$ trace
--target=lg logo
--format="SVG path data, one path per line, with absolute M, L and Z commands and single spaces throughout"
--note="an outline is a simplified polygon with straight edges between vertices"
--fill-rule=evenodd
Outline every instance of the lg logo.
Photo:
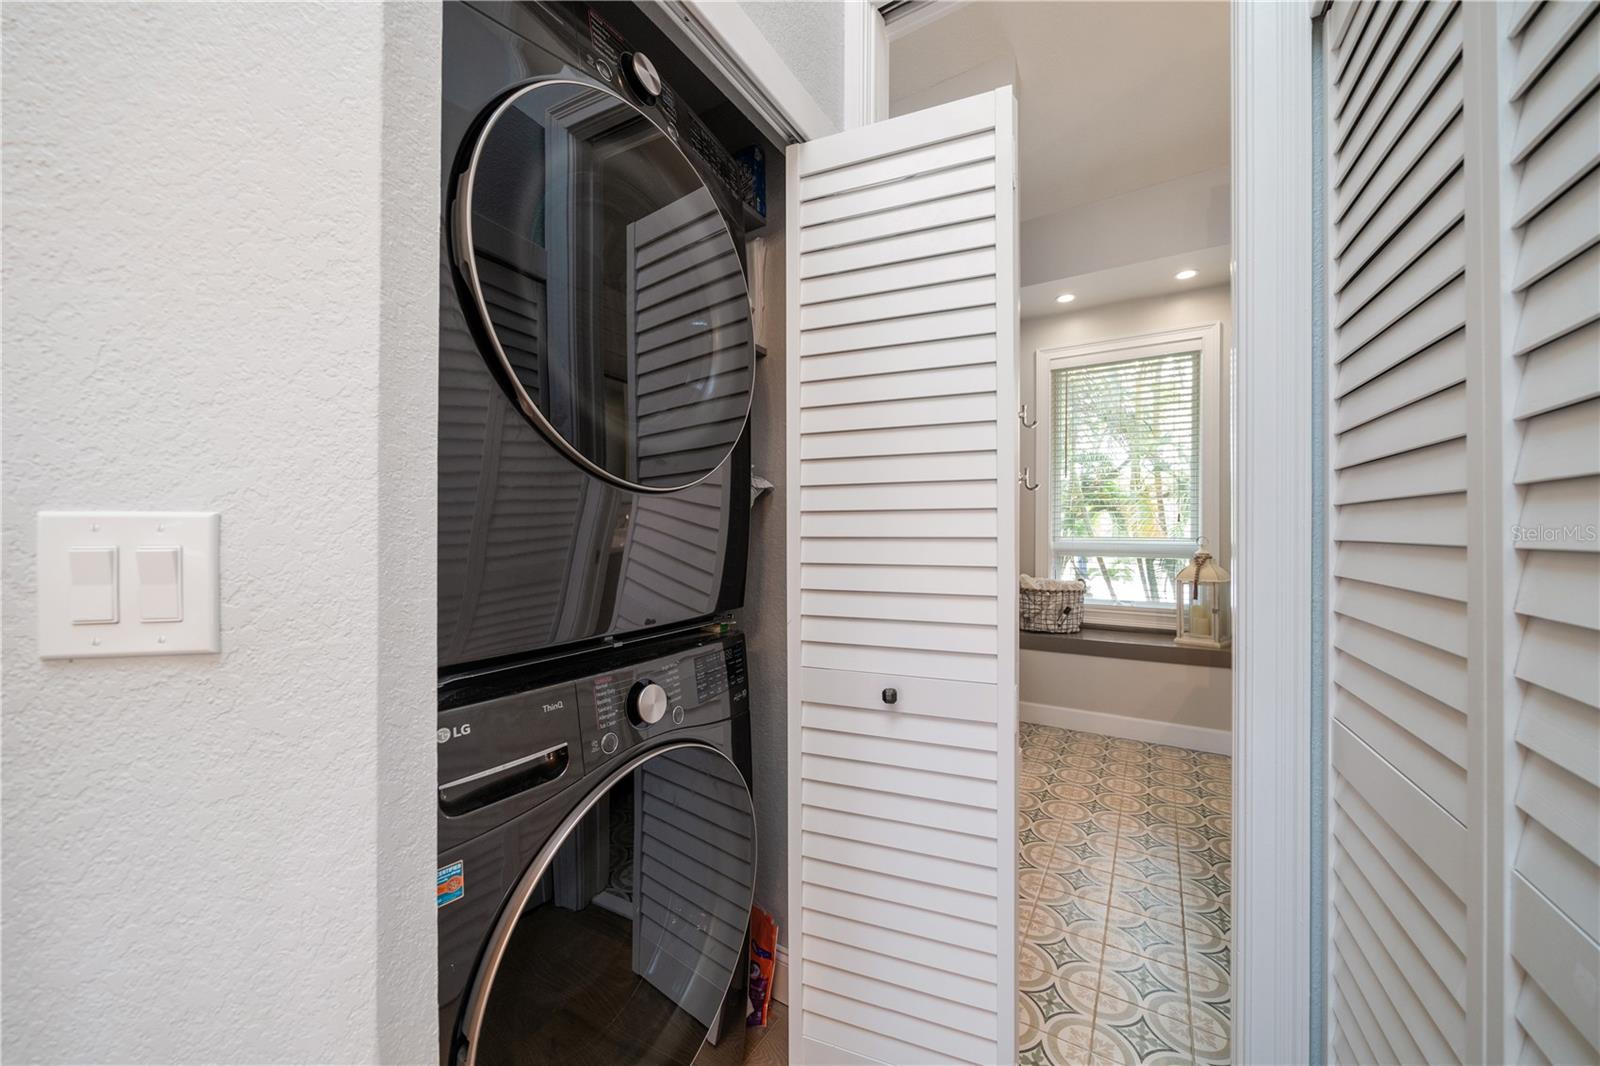
M 452 728 L 442 727 L 437 730 L 436 736 L 438 744 L 442 744 L 456 737 L 462 737 L 470 735 L 470 723 L 464 723 Z

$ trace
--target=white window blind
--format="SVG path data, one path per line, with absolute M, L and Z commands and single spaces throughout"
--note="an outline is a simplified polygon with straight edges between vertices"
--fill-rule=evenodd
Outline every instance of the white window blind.
M 1079 577 L 1087 583 L 1089 600 L 1134 605 L 1171 604 L 1175 577 L 1201 539 L 1201 351 L 1195 350 L 1118 358 L 1101 356 L 1054 365 L 1051 371 L 1051 455 L 1049 517 L 1053 577 Z

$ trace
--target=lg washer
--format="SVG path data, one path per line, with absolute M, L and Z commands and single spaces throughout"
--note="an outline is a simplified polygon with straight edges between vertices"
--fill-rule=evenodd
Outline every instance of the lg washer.
M 457 680 L 441 692 L 438 884 L 441 1066 L 536 1064 L 689 1066 L 705 1042 L 744 1041 L 748 919 L 754 885 L 756 844 L 751 798 L 747 676 L 742 636 L 699 634 L 656 643 L 645 661 L 619 650 L 585 661 L 588 672 L 574 680 L 547 667 L 499 671 Z

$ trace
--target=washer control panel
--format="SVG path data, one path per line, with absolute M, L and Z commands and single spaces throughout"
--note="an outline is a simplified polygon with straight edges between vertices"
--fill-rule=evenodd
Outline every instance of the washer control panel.
M 438 797 L 442 814 L 453 817 L 466 814 L 515 794 L 550 794 L 582 774 L 577 750 L 581 744 L 576 713 L 578 702 L 575 686 L 567 684 L 510 695 L 441 712 L 437 728 Z
M 749 692 L 743 636 L 737 633 L 714 635 L 701 631 L 602 650 L 583 660 L 519 664 L 452 677 L 441 683 L 437 732 L 440 841 L 467 839 L 544 800 L 597 769 L 676 729 L 717 722 L 747 713 Z
M 587 679 L 576 686 L 585 771 L 594 770 L 600 763 L 673 728 L 724 719 L 744 711 L 749 700 L 743 640 L 738 635 L 635 664 L 631 664 Z

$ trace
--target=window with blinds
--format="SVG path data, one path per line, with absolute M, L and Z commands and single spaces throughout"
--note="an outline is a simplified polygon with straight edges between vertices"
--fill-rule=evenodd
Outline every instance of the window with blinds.
M 1086 599 L 1100 603 L 1150 608 L 1175 603 L 1174 580 L 1201 540 L 1201 350 L 1196 350 L 1135 355 L 1113 352 L 1057 358 L 1051 365 L 1049 528 L 1052 577 L 1075 577 L 1086 583 Z

